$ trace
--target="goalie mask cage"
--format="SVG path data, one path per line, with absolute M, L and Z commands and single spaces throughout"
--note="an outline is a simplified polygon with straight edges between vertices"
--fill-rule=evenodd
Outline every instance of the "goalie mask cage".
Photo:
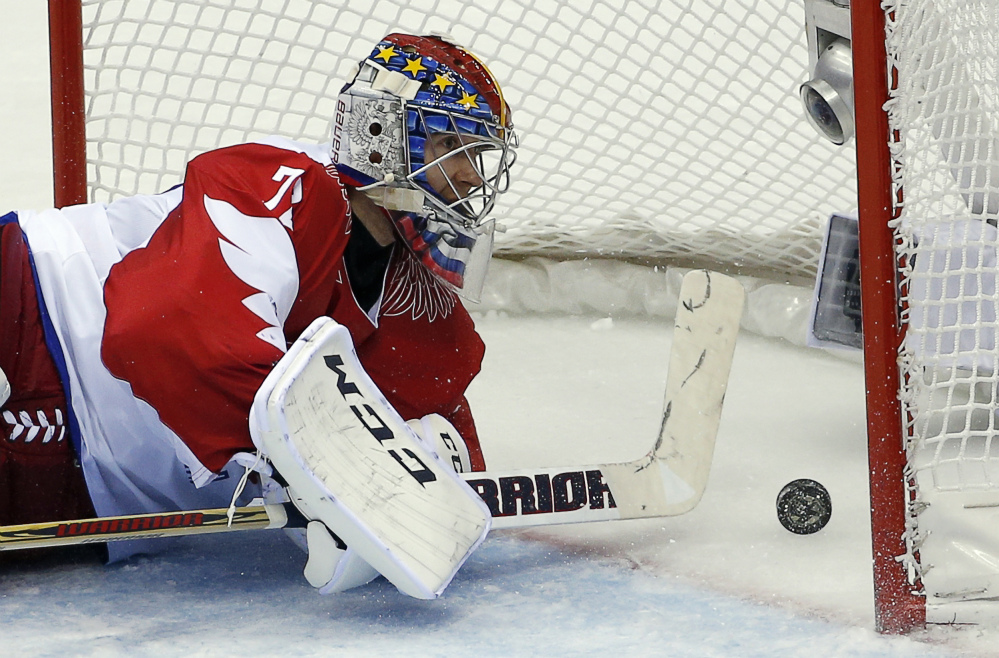
M 111 200 L 126 194 L 162 192 L 181 181 L 186 161 L 204 150 L 276 134 L 313 143 L 327 141 L 336 96 L 354 63 L 388 32 L 447 33 L 486 61 L 505 90 L 521 140 L 513 185 L 499 203 L 497 256 L 611 257 L 653 264 L 699 265 L 802 282 L 814 276 L 827 216 L 858 207 L 857 170 L 853 148 L 836 148 L 816 135 L 802 115 L 796 87 L 809 76 L 801 0 L 552 0 L 373 0 L 50 0 L 56 205 Z M 930 521 L 999 555 L 999 532 L 984 538 L 972 531 L 999 515 L 999 445 L 993 445 L 996 399 L 994 284 L 987 266 L 995 266 L 994 147 L 983 135 L 997 106 L 994 34 L 999 34 L 993 0 L 886 0 L 888 20 L 879 0 L 853 0 L 855 61 L 875 63 L 856 72 L 861 229 L 877 617 L 881 630 L 902 631 L 923 624 L 927 611 L 997 596 L 992 583 L 971 585 L 941 566 L 962 552 L 960 545 L 933 546 Z M 950 528 L 938 513 L 955 507 L 970 513 L 968 528 Z M 932 301 L 942 285 L 966 301 Z M 941 243 L 973 239 L 974 253 Z M 962 325 L 956 329 L 941 319 L 956 311 Z M 966 344 L 982 341 L 982 353 L 965 354 Z M 966 267 L 955 275 L 940 259 Z

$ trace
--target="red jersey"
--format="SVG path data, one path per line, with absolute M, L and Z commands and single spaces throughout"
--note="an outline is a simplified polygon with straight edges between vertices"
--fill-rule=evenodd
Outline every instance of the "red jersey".
M 449 419 L 468 442 L 474 468 L 485 468 L 463 391 L 480 368 L 484 349 L 470 318 L 453 293 L 435 280 L 399 242 L 393 249 L 381 297 L 369 314 L 355 302 L 343 256 L 351 233 L 351 216 L 345 188 L 323 149 L 277 139 L 212 151 L 190 161 L 183 186 L 164 194 L 35 214 L 18 213 L 36 264 L 40 290 L 58 342 L 56 360 L 65 362 L 71 409 L 78 423 L 85 474 L 99 514 L 128 513 L 206 505 L 188 494 L 176 474 L 189 472 L 192 484 L 206 485 L 237 452 L 254 452 L 248 429 L 248 413 L 258 387 L 289 345 L 318 316 L 329 315 L 350 329 L 362 364 L 400 414 L 407 419 L 437 412 Z M 156 462 L 172 452 L 176 465 Z

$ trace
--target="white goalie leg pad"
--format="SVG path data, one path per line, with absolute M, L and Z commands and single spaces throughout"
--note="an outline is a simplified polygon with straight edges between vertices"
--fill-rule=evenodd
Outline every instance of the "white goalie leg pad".
M 308 535 L 309 560 L 306 566 L 306 579 L 323 595 L 338 593 L 368 584 L 379 576 L 378 572 L 360 557 L 356 551 L 349 547 L 345 549 L 336 541 L 324 524 L 318 521 L 310 523 Z
M 492 519 L 483 501 L 452 469 L 436 459 L 390 405 L 360 366 L 347 330 L 326 317 L 318 319 L 273 369 L 256 395 L 251 412 L 251 437 L 287 482 L 290 496 L 308 518 L 321 521 L 361 558 L 408 596 L 426 599 L 439 597 L 465 560 L 485 538 Z M 323 571 L 317 565 L 314 576 Z
M 304 572 L 307 581 L 314 587 L 320 590 L 332 580 L 337 566 L 346 552 L 346 546 L 339 543 L 322 522 L 318 521 L 311 521 L 306 528 L 306 538 L 308 550 L 308 559 Z
M 345 548 L 342 542 L 332 535 L 323 523 L 314 520 L 306 527 L 285 527 L 284 531 L 291 541 L 308 556 L 304 574 L 308 582 L 319 590 L 320 595 L 330 594 L 365 585 L 380 575 L 350 548 Z M 286 488 L 273 479 L 268 466 L 266 471 L 260 473 L 261 492 L 266 504 L 277 505 L 293 502 Z
M 323 595 L 334 594 L 368 584 L 379 576 L 378 572 L 364 561 L 353 549 L 344 546 L 329 530 L 323 522 L 313 520 L 306 528 L 306 539 L 308 550 L 308 558 L 304 573 L 307 581 Z
M 8 378 L 1 368 L 0 371 L 0 407 L 10 398 L 11 392 L 11 387 Z
M 368 584 L 380 575 L 350 547 L 343 549 L 322 523 L 315 522 L 309 525 L 306 539 L 309 557 L 306 569 L 306 579 L 324 595 L 341 592 Z M 464 441 L 451 423 L 439 414 L 432 414 L 406 422 L 439 459 L 459 473 L 471 472 L 470 457 Z
M 435 453 L 440 460 L 449 465 L 458 473 L 468 473 L 472 471 L 469 453 L 466 444 L 458 432 L 450 422 L 439 414 L 432 414 L 406 422 L 424 442 L 431 451 Z
M 326 584 L 319 588 L 319 593 L 324 595 L 337 593 L 365 585 L 369 583 L 379 576 L 378 572 L 360 557 L 356 551 L 348 547 L 337 564 L 332 576 Z

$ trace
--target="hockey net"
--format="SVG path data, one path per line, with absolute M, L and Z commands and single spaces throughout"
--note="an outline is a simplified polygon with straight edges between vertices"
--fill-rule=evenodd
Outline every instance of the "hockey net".
M 852 151 L 826 145 L 803 120 L 796 93 L 807 67 L 800 0 L 732 0 L 725 2 L 598 0 L 536 3 L 529 0 L 379 0 L 367 3 L 301 0 L 83 0 L 83 26 L 88 200 L 105 201 L 127 194 L 160 192 L 181 180 L 185 163 L 202 150 L 276 134 L 310 142 L 327 142 L 335 98 L 351 66 L 390 31 L 446 32 L 480 56 L 503 84 L 522 143 L 511 192 L 500 200 L 498 256 L 609 257 L 649 263 L 722 264 L 733 270 L 799 278 L 814 275 L 824 222 L 830 212 L 854 209 L 856 191 Z
M 999 11 L 991 0 L 893 0 L 885 3 L 889 86 L 888 118 L 892 199 L 891 227 L 898 286 L 900 333 L 898 357 L 904 462 L 905 499 L 904 555 L 899 557 L 906 569 L 909 587 L 925 598 L 926 620 L 939 623 L 972 622 L 999 617 L 999 442 L 996 417 L 999 356 L 997 349 L 996 287 L 999 204 L 999 81 L 997 41 Z

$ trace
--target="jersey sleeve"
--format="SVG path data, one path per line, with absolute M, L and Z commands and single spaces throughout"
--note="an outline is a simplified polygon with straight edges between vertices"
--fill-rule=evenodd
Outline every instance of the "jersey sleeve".
M 328 307 L 349 230 L 349 209 L 345 192 L 334 171 L 300 152 L 261 144 L 248 144 L 210 152 L 192 160 L 185 175 L 183 198 L 143 248 L 132 251 L 111 269 L 104 291 L 107 312 L 101 349 L 102 360 L 112 374 L 130 385 L 134 395 L 148 402 L 206 468 L 218 472 L 236 451 L 253 450 L 248 430 L 248 413 L 258 387 L 293 339 Z

